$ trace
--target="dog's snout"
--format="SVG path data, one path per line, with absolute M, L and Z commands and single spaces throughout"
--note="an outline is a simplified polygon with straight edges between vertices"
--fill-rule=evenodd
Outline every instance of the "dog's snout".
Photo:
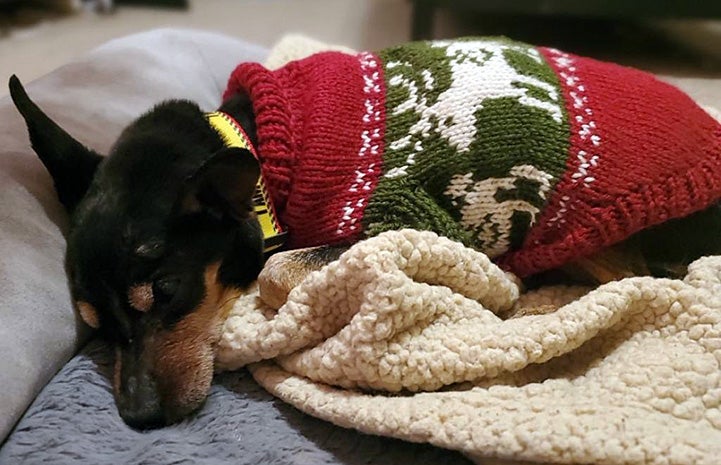
M 212 377 L 212 351 L 202 351 L 202 365 L 182 364 L 179 360 L 170 356 L 173 352 L 163 351 L 164 357 L 156 357 L 156 347 L 151 344 L 153 337 L 135 338 L 135 343 L 125 347 L 116 347 L 113 387 L 117 407 L 121 418 L 130 426 L 137 429 L 150 429 L 169 425 L 180 420 L 199 408 L 203 403 L 207 395 Z
M 121 418 L 131 427 L 139 429 L 147 429 L 159 427 L 166 424 L 166 419 L 157 389 L 156 383 L 148 375 L 131 375 L 126 378 L 125 382 L 121 386 L 121 390 L 118 394 L 117 404 Z

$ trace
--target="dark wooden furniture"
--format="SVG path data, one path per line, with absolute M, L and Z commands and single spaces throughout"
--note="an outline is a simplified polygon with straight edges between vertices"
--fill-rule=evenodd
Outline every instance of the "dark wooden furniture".
M 492 14 L 507 15 L 543 15 L 588 17 L 614 19 L 679 18 L 721 18 L 721 1 L 717 0 L 411 0 L 413 4 L 412 35 L 414 40 L 433 38 L 434 13 L 441 7 L 455 11 L 472 11 Z

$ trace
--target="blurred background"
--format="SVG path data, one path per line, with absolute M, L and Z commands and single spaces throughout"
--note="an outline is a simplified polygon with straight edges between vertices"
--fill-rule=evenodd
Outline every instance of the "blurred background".
M 416 38 L 444 38 L 462 35 L 503 35 L 541 45 L 551 45 L 573 52 L 611 60 L 663 74 L 702 77 L 721 77 L 721 0 L 0 0 L 0 77 L 18 74 L 26 82 L 50 71 L 110 39 L 157 27 L 185 27 L 215 30 L 269 47 L 287 32 L 303 33 L 318 39 L 359 49 L 375 49 Z M 2 84 L 0 96 L 8 92 Z

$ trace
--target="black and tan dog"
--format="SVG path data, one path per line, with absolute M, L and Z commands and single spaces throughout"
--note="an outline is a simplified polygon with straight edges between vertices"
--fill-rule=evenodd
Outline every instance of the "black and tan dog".
M 27 122 L 32 145 L 53 178 L 60 200 L 73 218 L 67 240 L 66 265 L 73 297 L 84 321 L 117 347 L 114 386 L 116 399 L 121 416 L 130 425 L 146 427 L 175 421 L 198 407 L 205 400 L 213 371 L 213 353 L 226 305 L 239 290 L 255 280 L 263 264 L 263 236 L 250 204 L 260 169 L 251 152 L 226 148 L 220 136 L 210 127 L 199 106 L 185 100 L 162 103 L 136 121 L 124 131 L 106 159 L 81 145 L 52 121 L 28 97 L 18 79 L 10 80 L 11 97 Z M 246 100 L 235 99 L 226 103 L 223 110 L 235 115 L 253 133 Z
M 239 293 L 258 277 L 264 264 L 264 237 L 252 203 L 261 169 L 251 151 L 231 146 L 208 122 L 207 116 L 194 102 L 175 100 L 161 103 L 126 127 L 106 158 L 83 146 L 45 115 L 28 97 L 18 78 L 10 78 L 11 97 L 28 125 L 32 146 L 52 176 L 60 200 L 72 217 L 67 240 L 66 264 L 72 295 L 83 320 L 117 348 L 113 387 L 120 415 L 129 425 L 145 428 L 174 422 L 197 409 L 206 398 L 212 377 L 214 353 L 226 312 Z M 719 208 L 714 206 L 704 212 L 645 231 L 600 260 L 585 258 L 574 265 L 601 281 L 648 271 L 647 266 L 657 266 L 657 274 L 676 270 L 700 255 L 721 252 L 718 232 L 721 228 Z M 273 266 L 285 270 L 264 282 L 280 304 L 290 289 L 309 272 L 338 257 L 343 245 L 276 256 Z M 228 96 L 219 110 L 238 123 L 256 147 L 256 119 L 250 99 L 241 93 Z

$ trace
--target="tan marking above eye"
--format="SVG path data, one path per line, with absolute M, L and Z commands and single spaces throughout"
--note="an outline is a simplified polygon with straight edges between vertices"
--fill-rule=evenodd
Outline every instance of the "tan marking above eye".
M 97 311 L 94 306 L 86 302 L 82 301 L 78 301 L 76 304 L 80 315 L 83 321 L 89 326 L 94 329 L 98 329 L 100 325 L 99 318 Z
M 132 286 L 128 291 L 128 300 L 131 306 L 135 309 L 142 312 L 147 312 L 152 308 L 154 301 L 152 283 L 142 283 Z

